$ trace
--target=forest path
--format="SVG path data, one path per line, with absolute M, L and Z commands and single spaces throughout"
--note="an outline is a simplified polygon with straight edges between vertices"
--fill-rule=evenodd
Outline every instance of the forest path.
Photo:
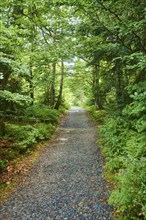
M 54 140 L 50 144 L 48 148 L 46 148 L 30 172 L 24 184 L 16 190 L 16 192 L 1 206 L 0 215 L 1 220 L 60 220 L 108 220 L 113 219 L 112 214 L 112 208 L 107 204 L 108 188 L 103 179 L 103 161 L 96 143 L 97 137 L 96 128 L 92 123 L 84 110 L 80 108 L 74 107 L 68 113 L 68 115 L 65 120 L 61 125 Z

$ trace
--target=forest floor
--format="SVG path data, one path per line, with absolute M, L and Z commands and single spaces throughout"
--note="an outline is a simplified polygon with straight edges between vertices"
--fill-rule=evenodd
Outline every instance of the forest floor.
M 83 109 L 74 107 L 68 113 L 68 114 L 62 122 L 60 127 L 54 136 L 53 141 L 49 142 L 49 146 L 44 149 L 40 156 L 26 176 L 25 180 L 5 202 L 0 207 L 0 220 L 48 220 L 108 220 L 113 219 L 113 212 L 112 207 L 108 205 L 107 201 L 109 194 L 110 188 L 103 178 L 103 172 L 104 160 L 96 143 L 97 139 L 97 131 L 96 126 L 92 123 L 87 114 Z

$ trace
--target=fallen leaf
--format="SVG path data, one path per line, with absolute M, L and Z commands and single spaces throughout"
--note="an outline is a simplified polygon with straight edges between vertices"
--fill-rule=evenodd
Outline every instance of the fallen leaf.
M 101 197 L 100 202 L 107 202 L 107 198 L 102 198 Z

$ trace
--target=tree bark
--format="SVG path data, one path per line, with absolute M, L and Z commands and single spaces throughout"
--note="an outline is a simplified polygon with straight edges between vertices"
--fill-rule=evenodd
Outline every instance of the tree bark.
M 122 71 L 118 63 L 116 63 L 115 66 L 115 73 L 116 79 L 115 84 L 116 92 L 116 96 L 118 107 L 123 106 L 124 100 L 124 90 L 122 84 L 122 74 L 121 70 Z
M 52 108 L 54 108 L 55 100 L 55 86 L 56 72 L 56 63 L 53 63 L 52 66 L 52 74 L 51 89 L 51 98 L 50 102 L 51 100 L 50 104 Z
M 30 92 L 30 96 L 32 100 L 31 104 L 33 105 L 34 101 L 34 91 L 33 78 L 33 72 L 32 67 L 33 69 L 33 63 L 31 57 L 30 59 L 30 77 L 29 84 Z
M 64 62 L 62 58 L 61 63 L 61 75 L 60 88 L 58 98 L 56 103 L 55 108 L 56 109 L 58 110 L 61 104 L 62 98 L 63 89 L 64 75 Z
M 2 118 L 0 118 L 0 136 L 2 137 L 5 133 L 5 126 L 4 119 Z

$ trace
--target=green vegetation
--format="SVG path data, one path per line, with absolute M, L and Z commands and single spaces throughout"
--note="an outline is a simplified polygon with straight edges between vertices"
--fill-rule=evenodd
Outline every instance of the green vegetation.
M 53 7 L 47 3 L 42 4 L 35 1 L 15 1 L 12 0 L 1 3 L 1 32 L 0 37 L 1 43 L 0 54 L 1 58 L 0 65 L 0 145 L 0 171 L 4 172 L 9 165 L 11 161 L 29 153 L 36 148 L 37 143 L 46 140 L 50 139 L 55 129 L 59 122 L 60 115 L 64 113 L 66 106 L 63 95 L 64 76 L 67 75 L 64 63 L 68 58 L 68 53 L 64 47 L 64 33 L 68 27 L 68 21 L 63 11 L 58 11 L 58 7 Z M 60 23 L 60 17 L 62 17 L 62 21 L 64 21 L 64 27 L 62 27 L 62 23 Z M 48 23 L 50 23 L 50 27 L 48 27 Z
M 125 107 L 118 116 L 114 114 L 109 116 L 109 117 L 105 124 L 100 128 L 101 136 L 101 141 L 103 146 L 103 150 L 106 156 L 106 162 L 107 172 L 112 173 L 114 180 L 116 184 L 116 187 L 113 191 L 109 201 L 112 204 L 118 205 L 118 211 L 125 213 L 130 220 L 134 216 L 140 219 L 144 217 L 141 216 L 146 216 L 146 174 L 146 120 L 145 116 L 146 108 L 146 97 L 145 93 L 146 89 L 146 82 L 129 87 L 128 89 L 132 100 L 130 104 Z
M 16 159 L 24 154 L 26 155 L 27 154 L 34 150 L 37 143 L 41 141 L 41 142 L 45 140 L 49 140 L 54 132 L 59 122 L 59 117 L 61 114 L 60 112 L 54 109 L 49 109 L 47 106 L 43 105 L 34 105 L 30 107 L 29 107 L 24 110 L 24 116 L 21 115 L 17 116 L 11 115 L 7 118 L 5 120 L 5 131 L 2 137 L 1 138 L 0 161 L 0 169 L 1 171 L 5 169 L 9 163 L 11 161 L 15 159 Z
M 99 126 L 100 139 L 99 143 L 102 150 L 106 158 L 106 177 L 110 179 L 114 184 L 114 188 L 111 195 L 109 199 L 109 203 L 117 207 L 116 215 L 118 219 L 145 219 L 146 215 L 146 171 L 146 104 L 146 82 L 142 82 L 132 86 L 128 86 L 127 89 L 131 102 L 121 109 L 122 110 L 111 111 L 111 106 L 102 110 L 98 110 L 92 106 L 87 109 L 95 121 Z
M 119 219 L 146 219 L 146 213 L 146 160 L 146 46 L 146 4 L 144 0 L 109 1 L 97 0 L 78 1 L 58 0 L 43 1 L 31 0 L 9 0 L 1 3 L 1 46 L 0 53 L 1 59 L 0 64 L 1 68 L 0 73 L 0 133 L 2 146 L 0 150 L 1 154 L 0 166 L 2 170 L 6 168 L 10 160 L 22 154 L 29 152 L 34 148 L 36 143 L 49 138 L 58 122 L 60 114 L 69 103 L 87 107 L 94 118 L 100 126 L 100 143 L 106 158 L 106 172 L 111 176 L 115 186 L 109 200 L 117 209 Z
M 91 107 L 87 107 L 87 111 L 89 112 L 92 117 L 92 118 L 96 123 L 100 125 L 103 124 L 106 119 L 107 114 L 106 110 L 102 109 L 104 110 L 99 110 L 94 106 L 89 106 Z

